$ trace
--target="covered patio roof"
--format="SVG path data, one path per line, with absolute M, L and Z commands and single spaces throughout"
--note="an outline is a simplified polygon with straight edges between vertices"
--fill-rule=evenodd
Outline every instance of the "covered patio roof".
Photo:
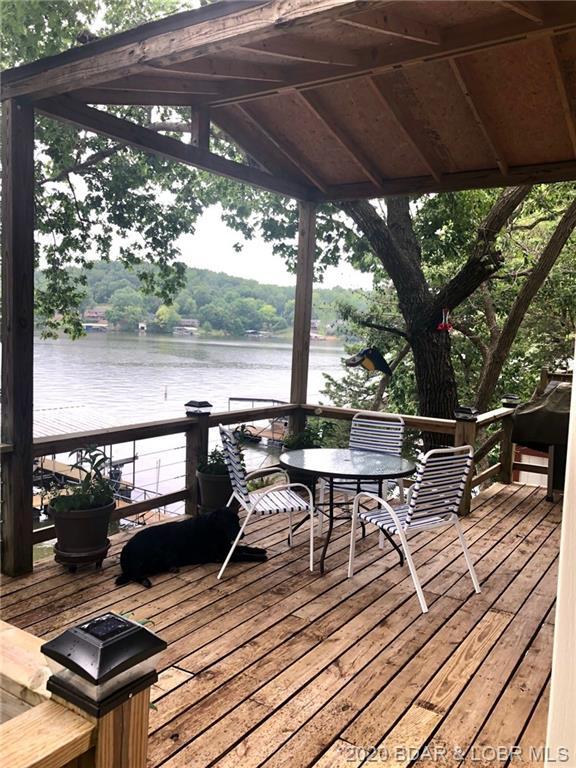
M 570 180 L 576 177 L 576 3 L 564 2 L 454 2 L 435 0 L 404 2 L 329 0 L 273 0 L 269 2 L 223 2 L 163 19 L 3 73 L 2 97 L 23 99 L 44 113 L 178 160 L 303 200 L 320 201 Z M 187 144 L 112 116 L 90 105 L 190 106 L 193 144 Z M 251 165 L 232 162 L 210 151 L 209 123 L 213 122 L 257 162 Z

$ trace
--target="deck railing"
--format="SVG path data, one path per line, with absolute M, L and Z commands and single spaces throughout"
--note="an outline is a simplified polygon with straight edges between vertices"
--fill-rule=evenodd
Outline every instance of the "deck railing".
M 34 458 L 40 458 L 77 450 L 89 445 L 109 446 L 172 435 L 183 434 L 185 441 L 184 467 L 182 487 L 168 493 L 150 494 L 150 498 L 123 504 L 115 511 L 113 519 L 128 518 L 152 510 L 183 502 L 187 513 L 194 514 L 198 504 L 196 478 L 197 463 L 208 451 L 208 431 L 221 423 L 227 425 L 269 419 L 290 418 L 296 427 L 301 427 L 307 418 L 351 421 L 358 409 L 312 405 L 282 404 L 259 408 L 252 408 L 208 414 L 201 413 L 188 417 L 43 437 L 34 440 Z M 443 419 L 409 415 L 403 415 L 407 427 L 412 430 L 444 434 L 447 440 L 457 445 L 472 444 L 475 448 L 475 473 L 470 482 L 470 489 L 496 477 L 506 483 L 512 482 L 512 473 L 515 468 L 538 472 L 543 471 L 538 467 L 514 463 L 511 435 L 513 409 L 500 408 L 480 415 L 474 420 Z M 54 526 L 50 525 L 34 530 L 32 538 L 34 545 L 52 539 L 55 535 Z M 377 418 L 386 418 L 386 412 L 365 412 Z M 5 452 L 10 451 L 10 446 L 2 446 Z M 462 511 L 467 512 L 466 503 Z

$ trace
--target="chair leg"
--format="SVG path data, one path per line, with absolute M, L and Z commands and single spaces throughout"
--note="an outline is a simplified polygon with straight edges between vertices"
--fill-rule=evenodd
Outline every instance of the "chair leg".
M 314 508 L 312 503 L 309 514 L 310 534 L 310 571 L 313 572 L 314 570 L 314 527 L 315 523 L 314 516 Z
M 480 593 L 481 591 L 480 587 L 470 555 L 468 548 L 466 544 L 460 522 L 457 517 L 454 522 L 463 551 L 464 555 L 471 577 L 474 587 L 476 593 Z
M 424 595 L 416 570 L 404 531 L 405 530 L 399 529 L 398 534 L 400 538 L 406 559 L 410 572 L 416 591 L 422 612 L 427 613 L 428 609 Z
M 351 578 L 354 574 L 355 543 L 356 539 L 356 530 L 358 515 L 358 505 L 355 500 L 352 508 L 351 531 L 351 535 L 349 557 L 348 578 Z
M 385 538 L 384 533 L 380 529 L 379 535 L 379 539 L 378 543 L 379 549 L 384 549 L 385 543 Z
M 289 547 L 293 547 L 293 526 L 292 513 L 291 510 L 288 514 L 289 520 L 289 534 L 288 541 Z
M 322 536 L 323 532 L 324 522 L 324 514 L 323 512 L 325 500 L 325 481 L 322 477 L 320 480 L 319 507 L 318 505 L 318 520 L 319 536 Z
M 246 517 L 243 524 L 238 533 L 222 566 L 218 574 L 217 579 L 221 579 L 225 569 L 227 566 L 233 554 L 235 549 L 243 535 L 247 524 L 252 514 L 252 508 L 247 513 Z

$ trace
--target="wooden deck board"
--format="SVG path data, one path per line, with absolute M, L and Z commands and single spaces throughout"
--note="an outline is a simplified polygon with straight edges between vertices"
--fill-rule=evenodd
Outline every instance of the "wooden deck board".
M 422 616 L 406 566 L 401 569 L 395 552 L 379 550 L 375 533 L 358 542 L 355 578 L 345 578 L 350 526 L 343 520 L 336 525 L 323 576 L 307 571 L 307 526 L 303 526 L 291 551 L 286 544 L 284 521 L 277 517 L 261 519 L 250 531 L 246 542 L 268 547 L 270 560 L 264 564 L 233 564 L 221 582 L 216 582 L 216 565 L 193 567 L 154 578 L 151 590 L 135 585 L 110 588 L 118 571 L 119 552 L 130 533 L 117 535 L 102 571 L 69 574 L 47 560 L 31 576 L 2 580 L 2 618 L 46 639 L 87 618 L 111 609 L 153 622 L 151 627 L 170 644 L 159 658 L 160 678 L 152 693 L 156 708 L 150 712 L 149 766 L 275 768 L 343 768 L 350 765 L 424 765 L 431 760 L 417 750 L 434 750 L 438 765 L 455 766 L 455 749 L 467 765 L 505 765 L 491 756 L 490 747 L 520 745 L 521 755 L 514 759 L 524 765 L 542 765 L 537 755 L 544 742 L 560 522 L 559 505 L 547 502 L 540 488 L 495 485 L 472 501 L 473 513 L 462 522 L 483 590 L 476 596 L 455 537 L 451 529 L 421 532 L 410 543 L 431 611 Z

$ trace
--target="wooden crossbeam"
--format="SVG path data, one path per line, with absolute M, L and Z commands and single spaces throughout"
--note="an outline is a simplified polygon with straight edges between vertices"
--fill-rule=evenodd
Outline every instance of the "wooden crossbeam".
M 549 38 L 548 41 L 558 91 L 561 101 L 566 124 L 574 152 L 576 156 L 576 119 L 574 98 L 567 77 L 562 61 L 557 41 L 553 38 Z
M 237 109 L 250 121 L 254 128 L 269 140 L 276 148 L 283 155 L 304 174 L 304 176 L 310 180 L 314 186 L 323 192 L 326 192 L 327 186 L 318 174 L 302 156 L 297 147 L 286 137 L 280 138 L 262 124 L 254 115 L 251 107 L 247 105 L 238 105 Z
M 372 181 L 378 190 L 382 189 L 384 179 L 381 173 L 352 136 L 338 124 L 338 118 L 325 108 L 317 94 L 310 91 L 302 92 L 294 91 L 297 98 L 311 110 L 336 139 L 340 145 L 349 155 L 366 176 Z
M 149 91 L 123 90 L 105 90 L 97 88 L 88 88 L 72 92 L 68 95 L 79 102 L 87 104 L 138 106 L 202 106 L 202 98 L 190 93 L 178 93 Z
M 85 58 L 50 68 L 17 80 L 5 79 L 2 98 L 9 98 L 17 95 L 32 94 L 38 99 L 95 85 L 112 77 L 121 77 L 140 73 L 145 65 L 166 66 L 219 52 L 223 49 L 250 44 L 267 37 L 284 35 L 287 27 L 306 26 L 359 11 L 356 0 L 299 0 L 295 2 L 273 0 L 271 2 L 199 22 L 190 26 L 150 36 L 145 39 L 92 55 L 88 49 Z M 365 5 L 376 4 L 370 0 Z
M 372 78 L 367 78 L 374 94 L 391 113 L 416 152 L 437 182 L 441 182 L 442 170 L 440 161 L 430 144 L 429 139 L 422 125 L 416 120 L 412 112 L 402 101 L 398 99 L 396 91 L 397 87 L 401 88 L 403 93 L 410 94 L 412 90 L 401 72 L 394 75 L 396 83 L 391 82 L 388 78 L 386 80 L 380 79 L 378 83 Z
M 210 116 L 208 110 L 191 108 L 191 144 L 202 149 L 209 150 L 210 138 Z
M 339 23 L 348 26 L 377 33 L 381 33 L 389 37 L 395 37 L 436 46 L 441 43 L 441 33 L 439 28 L 432 25 L 424 24 L 383 9 L 370 14 L 369 20 L 364 17 L 345 18 L 339 19 Z
M 196 81 L 191 75 L 187 78 L 173 77 L 168 74 L 148 74 L 142 75 L 135 75 L 106 82 L 99 85 L 99 90 L 126 91 L 152 91 L 157 92 L 216 95 L 222 92 L 222 87 L 218 82 Z
M 245 166 L 214 154 L 206 150 L 157 133 L 147 128 L 97 109 L 86 106 L 69 97 L 61 97 L 40 102 L 36 105 L 39 112 L 62 121 L 115 139 L 119 139 L 136 148 L 172 159 L 224 176 L 268 190 L 300 199 L 308 199 L 311 193 L 310 189 L 288 179 L 277 178 L 255 168 Z
M 281 83 L 288 79 L 291 71 L 289 67 L 269 63 L 263 64 L 256 64 L 233 59 L 202 58 L 171 65 L 167 67 L 148 67 L 146 71 L 184 77 L 191 76 L 208 79 L 215 78 L 223 80 L 236 80 Z
M 309 40 L 302 40 L 297 37 L 274 38 L 250 45 L 244 45 L 242 49 L 276 58 L 287 59 L 308 63 L 327 64 L 342 67 L 357 67 L 360 61 L 359 57 L 336 43 L 331 44 L 315 41 L 311 45 Z
M 450 59 L 450 65 L 459 87 L 477 124 L 480 129 L 501 172 L 505 176 L 508 172 L 508 165 L 504 153 L 500 147 L 489 127 L 490 123 L 488 115 L 478 100 L 473 95 L 466 75 L 464 61 L 462 60 Z
M 514 2 L 506 0 L 502 0 L 499 5 L 527 19 L 536 23 L 543 23 L 543 16 L 540 7 L 540 3 L 532 1 L 528 2 Z
M 477 53 L 501 45 L 539 38 L 553 33 L 576 29 L 576 3 L 564 3 L 547 14 L 546 21 L 537 27 L 518 16 L 507 21 L 500 20 L 481 26 L 469 24 L 444 30 L 440 45 L 434 46 L 408 40 L 404 46 L 387 46 L 373 50 L 356 52 L 360 62 L 357 67 L 339 68 L 334 66 L 332 74 L 320 72 L 311 67 L 306 71 L 296 74 L 290 81 L 283 84 L 268 87 L 252 83 L 245 86 L 239 86 L 235 94 L 210 102 L 217 106 L 255 100 L 296 88 L 301 90 L 326 86 L 360 77 L 381 74 L 401 68 L 417 66 L 427 62 L 448 60 L 472 51 Z

